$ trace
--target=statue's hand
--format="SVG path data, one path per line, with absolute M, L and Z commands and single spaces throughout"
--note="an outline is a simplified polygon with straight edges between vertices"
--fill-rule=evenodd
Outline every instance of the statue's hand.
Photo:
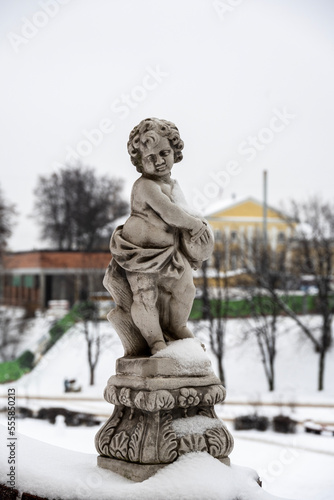
M 197 219 L 194 228 L 190 231 L 191 237 L 191 241 L 195 242 L 199 239 L 201 240 L 200 241 L 206 244 L 209 242 L 209 231 L 206 222 L 199 219 Z
M 192 218 L 192 226 L 189 230 L 181 232 L 181 248 L 184 254 L 191 263 L 192 267 L 199 267 L 203 261 L 209 259 L 213 251 L 214 239 L 211 230 L 206 221 L 199 218 Z

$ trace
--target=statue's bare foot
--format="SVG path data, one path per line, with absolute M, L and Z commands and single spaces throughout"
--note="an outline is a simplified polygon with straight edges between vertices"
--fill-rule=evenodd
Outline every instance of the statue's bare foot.
M 167 347 L 166 343 L 163 341 L 156 341 L 151 347 L 151 351 L 152 355 L 156 354 L 158 352 Z
M 194 338 L 194 336 L 192 332 L 185 326 L 181 327 L 176 330 L 175 331 L 175 336 L 177 339 Z

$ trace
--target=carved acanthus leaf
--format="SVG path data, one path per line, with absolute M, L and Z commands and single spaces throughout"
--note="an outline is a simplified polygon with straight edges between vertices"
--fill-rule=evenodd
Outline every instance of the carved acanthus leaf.
M 171 426 L 172 417 L 168 412 L 162 416 L 161 425 L 161 434 L 159 450 L 159 458 L 161 463 L 170 463 L 177 459 L 177 442 L 176 435 Z
M 233 439 L 228 430 L 223 427 L 216 428 L 210 429 L 205 432 L 205 437 L 207 438 L 208 446 L 208 450 L 211 455 L 216 458 L 221 457 L 219 458 L 225 457 L 229 455 L 233 448 Z
M 115 386 L 110 386 L 108 385 L 105 389 L 104 393 L 104 397 L 106 401 L 110 402 L 112 404 L 116 405 L 120 405 L 120 403 L 117 394 L 117 390 Z
M 129 444 L 129 449 L 128 453 L 129 455 L 129 459 L 134 462 L 139 462 L 140 460 L 140 450 L 143 443 L 142 444 L 144 429 L 144 418 L 145 417 L 141 416 L 135 429 L 131 436 Z
M 151 391 L 153 392 L 145 391 L 140 391 L 134 399 L 134 403 L 136 407 L 142 410 L 152 412 L 158 411 L 164 409 L 171 409 L 175 407 L 175 402 L 173 396 L 166 390 Z
M 217 418 L 217 417 L 213 408 L 213 407 L 208 406 L 204 406 L 200 408 L 197 414 L 201 416 L 205 416 L 211 418 Z
M 215 386 L 211 386 L 203 398 L 203 403 L 209 405 L 213 406 L 219 403 L 221 403 L 225 400 L 226 392 L 223 386 L 219 385 L 213 385 Z
M 115 434 L 110 443 L 110 449 L 114 457 L 120 459 L 126 460 L 128 457 L 128 448 L 129 438 L 128 434 L 124 431 L 122 431 L 116 435 Z
M 96 441 L 97 449 L 101 454 L 106 456 L 110 456 L 110 443 L 113 435 L 117 426 L 121 420 L 123 416 L 123 412 L 121 411 L 116 414 L 112 415 L 102 428 L 100 430 L 96 437 Z
M 190 434 L 192 435 L 188 435 L 181 437 L 178 450 L 180 455 L 187 453 L 194 452 L 207 452 L 208 450 L 206 443 L 206 442 L 203 436 L 199 434 Z

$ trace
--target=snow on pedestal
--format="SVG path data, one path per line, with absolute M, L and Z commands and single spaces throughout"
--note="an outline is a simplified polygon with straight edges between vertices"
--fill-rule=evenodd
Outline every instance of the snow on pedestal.
M 197 339 L 183 339 L 171 343 L 164 349 L 153 355 L 152 358 L 167 358 L 175 361 L 174 372 L 175 376 L 184 376 L 188 375 L 193 376 L 205 376 L 213 373 L 210 360 L 204 351 L 201 342 Z

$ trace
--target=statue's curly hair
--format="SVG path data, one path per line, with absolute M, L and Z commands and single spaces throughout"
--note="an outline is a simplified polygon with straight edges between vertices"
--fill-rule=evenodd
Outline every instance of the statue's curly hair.
M 141 164 L 142 153 L 140 149 L 140 145 L 146 147 L 151 144 L 157 144 L 161 137 L 167 137 L 174 152 L 174 163 L 180 162 L 183 158 L 182 151 L 184 144 L 180 137 L 177 127 L 170 121 L 154 118 L 149 118 L 143 120 L 131 131 L 127 145 L 127 148 L 131 158 L 131 162 L 135 165 L 138 172 L 142 172 L 142 162 Z

